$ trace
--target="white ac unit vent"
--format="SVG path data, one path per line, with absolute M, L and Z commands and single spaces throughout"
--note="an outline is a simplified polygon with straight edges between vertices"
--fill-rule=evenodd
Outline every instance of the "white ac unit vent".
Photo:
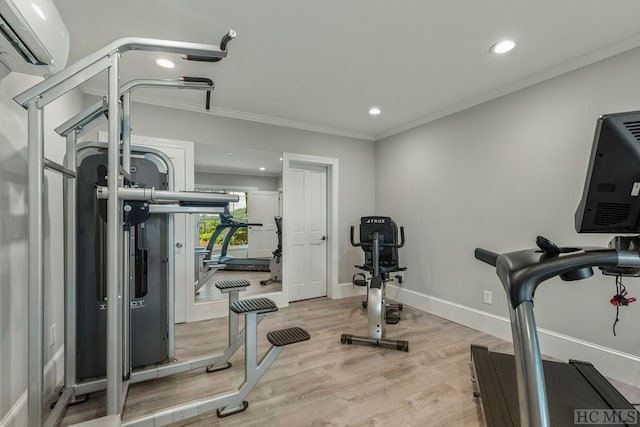
M 52 0 L 0 0 L 0 61 L 11 70 L 28 74 L 45 75 L 52 74 L 64 68 L 67 62 L 69 51 L 69 33 L 61 17 Z

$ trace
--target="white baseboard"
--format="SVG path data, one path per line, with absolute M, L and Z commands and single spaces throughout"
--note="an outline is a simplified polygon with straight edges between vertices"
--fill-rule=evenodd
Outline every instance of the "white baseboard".
M 44 393 L 45 396 L 49 396 L 62 382 L 64 377 L 64 345 L 61 345 L 51 358 L 45 365 L 43 369 Z
M 538 332 L 541 348 L 544 354 L 562 360 L 575 359 L 589 361 L 604 375 L 608 377 L 636 387 L 640 387 L 640 357 L 622 352 L 579 339 L 542 328 L 538 328 Z M 389 298 L 410 306 L 460 324 L 500 338 L 512 342 L 510 323 L 509 319 L 466 306 L 392 285 L 388 285 L 386 294 Z
M 344 298 L 361 295 L 366 295 L 366 287 L 355 286 L 349 282 L 347 283 L 340 283 L 334 286 L 332 292 L 328 295 L 332 299 L 339 299 Z
M 27 425 L 26 413 L 27 395 L 27 390 L 25 390 L 20 396 L 9 410 L 5 415 L 0 421 L 0 427 L 4 427 L 23 426 Z
M 43 369 L 44 391 L 44 396 L 53 396 L 57 387 L 62 381 L 64 377 L 64 346 L 61 346 L 54 354 L 51 358 L 45 365 Z M 27 390 L 25 390 L 7 412 L 0 421 L 0 427 L 17 427 L 27 425 L 27 413 L 26 409 L 28 396 Z

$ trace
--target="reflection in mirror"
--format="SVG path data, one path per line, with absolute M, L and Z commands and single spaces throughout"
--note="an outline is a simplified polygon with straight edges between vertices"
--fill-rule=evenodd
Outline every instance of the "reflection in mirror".
M 242 295 L 282 292 L 282 237 L 281 233 L 282 193 L 282 153 L 243 148 L 195 143 L 195 188 L 200 191 L 226 192 L 239 195 L 239 202 L 228 204 L 223 214 L 201 214 L 196 217 L 195 228 L 197 246 L 195 252 L 195 302 L 199 303 L 226 298 L 214 285 L 216 281 L 244 279 L 251 284 Z

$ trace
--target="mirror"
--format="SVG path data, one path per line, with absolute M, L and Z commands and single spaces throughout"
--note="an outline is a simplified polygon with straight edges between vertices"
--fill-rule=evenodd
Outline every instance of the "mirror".
M 282 277 L 281 222 L 282 210 L 282 153 L 230 146 L 218 146 L 196 142 L 194 147 L 195 163 L 195 188 L 199 191 L 223 191 L 238 195 L 240 201 L 229 205 L 224 214 L 203 214 L 195 216 L 196 250 L 194 255 L 195 265 L 195 304 L 227 298 L 214 285 L 217 280 L 245 279 L 251 283 L 242 296 L 278 292 L 282 291 Z

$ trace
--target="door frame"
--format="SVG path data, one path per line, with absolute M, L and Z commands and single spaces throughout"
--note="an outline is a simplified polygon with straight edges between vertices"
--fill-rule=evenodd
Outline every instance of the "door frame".
M 284 152 L 283 157 L 283 180 L 282 184 L 283 218 L 283 255 L 282 259 L 283 265 L 283 285 L 282 290 L 285 301 L 290 302 L 289 287 L 291 271 L 287 259 L 286 252 L 291 244 L 290 237 L 292 232 L 287 218 L 294 215 L 296 201 L 291 198 L 291 189 L 292 169 L 296 169 L 296 165 L 325 167 L 327 171 L 327 195 L 327 266 L 327 297 L 333 299 L 338 298 L 339 242 L 339 160 L 334 158 Z

